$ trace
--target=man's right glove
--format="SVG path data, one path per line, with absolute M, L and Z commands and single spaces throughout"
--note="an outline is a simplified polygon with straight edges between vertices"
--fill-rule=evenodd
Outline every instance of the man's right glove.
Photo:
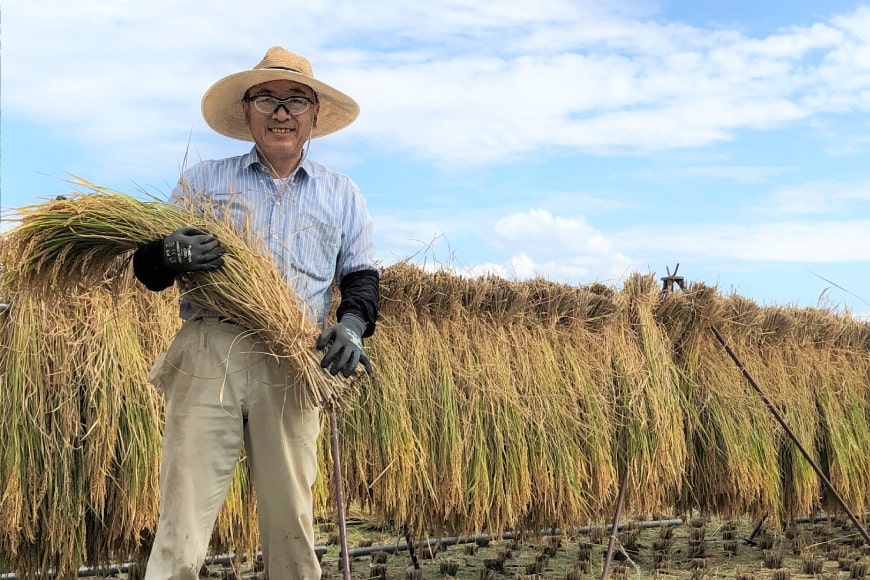
M 222 257 L 227 251 L 214 236 L 194 227 L 182 227 L 163 239 L 163 261 L 167 268 L 176 273 L 200 271 L 216 269 L 224 265 L 224 261 Z
M 371 362 L 363 349 L 360 337 L 366 329 L 366 323 L 358 316 L 348 313 L 343 316 L 340 322 L 322 331 L 317 340 L 315 346 L 319 350 L 328 349 L 321 361 L 320 366 L 328 370 L 334 376 L 340 372 L 346 378 L 351 376 L 361 363 L 368 374 L 372 374 Z

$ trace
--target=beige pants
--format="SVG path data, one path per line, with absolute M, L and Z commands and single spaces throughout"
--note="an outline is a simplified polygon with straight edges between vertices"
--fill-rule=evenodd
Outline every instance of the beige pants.
M 319 409 L 301 404 L 298 388 L 288 387 L 287 367 L 263 352 L 266 348 L 238 327 L 210 318 L 186 321 L 160 366 L 152 371 L 151 380 L 166 393 L 166 418 L 160 474 L 160 513 L 154 543 L 147 566 L 146 580 L 196 579 L 206 554 L 216 517 L 225 500 L 242 444 L 246 451 L 258 500 L 258 520 L 266 573 L 271 580 L 300 579 L 319 580 L 321 571 L 314 549 L 312 486 L 317 473 L 317 441 L 320 428 Z

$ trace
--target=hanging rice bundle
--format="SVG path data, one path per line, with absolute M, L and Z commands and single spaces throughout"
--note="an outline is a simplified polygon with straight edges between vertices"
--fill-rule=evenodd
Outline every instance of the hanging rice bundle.
M 729 359 L 710 331 L 711 326 L 716 326 L 743 358 L 752 343 L 746 338 L 760 323 L 758 306 L 737 296 L 725 301 L 714 288 L 695 283 L 686 292 L 671 293 L 656 308 L 656 316 L 666 330 L 677 367 L 685 399 L 685 436 L 687 448 L 686 470 L 683 487 L 677 507 L 682 510 L 696 509 L 729 517 L 760 511 L 772 514 L 779 513 L 781 492 L 777 455 L 777 433 L 767 409 Z
M 528 496 L 529 504 L 522 526 L 526 529 L 537 529 L 546 524 L 566 529 L 579 522 L 595 521 L 616 494 L 616 474 L 613 450 L 615 426 L 612 383 L 609 379 L 609 354 L 604 341 L 596 341 L 589 333 L 590 324 L 600 329 L 602 315 L 613 310 L 612 291 L 599 294 L 588 290 L 557 284 L 541 279 L 534 279 L 522 284 L 528 304 L 524 312 L 516 312 L 508 319 L 495 320 L 499 326 L 504 326 L 513 364 L 512 376 L 520 395 L 519 405 L 525 417 L 525 427 L 531 485 Z
M 342 415 L 341 444 L 341 456 L 348 502 L 358 501 L 363 508 L 368 508 L 381 519 L 394 519 L 418 526 L 422 520 L 419 508 L 426 504 L 423 498 L 429 497 L 425 480 L 431 474 L 424 466 L 424 449 L 417 438 L 428 424 L 415 425 L 411 418 L 411 407 L 417 400 L 413 393 L 422 387 L 406 369 L 413 369 L 415 353 L 426 353 L 420 350 L 421 342 L 413 335 L 395 334 L 403 337 L 401 342 L 380 349 L 373 343 L 369 351 L 373 364 L 378 364 L 376 377 L 362 387 L 354 404 Z M 331 465 L 332 459 L 330 449 L 324 449 L 326 460 L 324 465 Z M 326 478 L 331 478 L 331 469 L 320 470 Z M 331 479 L 326 491 L 333 490 Z
M 652 511 L 674 502 L 681 487 L 686 458 L 682 395 L 677 371 L 674 366 L 669 344 L 652 313 L 660 294 L 653 277 L 633 274 L 626 282 L 620 297 L 624 302 L 620 311 L 620 319 L 607 336 L 612 342 L 613 379 L 616 391 L 616 405 L 620 414 L 616 436 L 620 470 L 628 470 L 627 504 L 637 512 Z
M 0 509 L 0 552 L 15 568 L 25 571 L 57 570 L 58 577 L 72 576 L 83 561 L 107 562 L 121 554 L 127 557 L 139 551 L 142 535 L 156 523 L 160 401 L 144 383 L 147 368 L 139 316 L 131 316 L 139 306 L 129 283 L 117 285 L 111 294 L 102 286 L 87 294 L 69 295 L 62 301 L 47 301 L 3 287 L 13 307 L 0 318 L 0 403 L 7 411 L 0 419 Z
M 595 517 L 600 506 L 599 496 L 594 495 L 591 460 L 596 454 L 609 456 L 610 447 L 607 435 L 612 431 L 612 423 L 595 425 L 583 424 L 584 415 L 577 397 L 590 385 L 572 384 L 562 355 L 567 354 L 558 334 L 537 326 L 516 325 L 516 329 L 510 335 L 515 372 L 514 378 L 519 398 L 518 410 L 523 418 L 527 455 L 517 457 L 518 469 L 529 472 L 527 486 L 519 498 L 527 502 L 519 504 L 525 517 L 521 520 L 526 528 L 535 529 L 545 523 L 564 529 L 580 521 L 586 522 Z M 594 430 L 601 430 L 588 440 L 582 436 Z M 609 496 L 609 488 L 597 490 Z M 601 466 L 606 473 L 608 465 Z
M 84 292 L 66 294 L 63 300 L 49 300 L 4 285 L 2 296 L 12 307 L 0 316 L 0 403 L 7 411 L 0 420 L 0 570 L 14 570 L 24 578 L 53 571 L 58 578 L 72 578 L 81 564 L 97 565 L 142 558 L 147 554 L 158 515 L 158 478 L 162 421 L 162 396 L 145 381 L 151 361 L 166 348 L 180 323 L 174 289 L 164 296 L 146 291 L 127 272 Z M 256 507 L 246 463 L 239 462 L 230 492 L 216 523 L 212 544 L 214 549 L 251 551 L 257 548 Z
M 606 343 L 592 339 L 585 328 L 588 316 L 597 320 L 608 311 L 600 295 L 535 280 L 525 283 L 510 283 L 497 278 L 461 279 L 442 272 L 426 274 L 417 268 L 401 265 L 386 270 L 382 282 L 384 291 L 378 332 L 370 341 L 369 351 L 380 372 L 344 417 L 341 440 L 349 498 L 375 509 L 379 518 L 406 523 L 416 531 L 436 529 L 453 532 L 500 531 L 507 527 L 537 529 L 543 525 L 570 524 L 599 517 L 603 501 L 615 497 L 615 473 L 612 460 L 613 426 L 611 419 L 612 397 L 607 366 Z M 592 350 L 601 354 L 600 361 L 587 362 Z
M 239 231 L 237 224 L 232 223 L 230 213 L 217 202 L 211 203 L 190 191 L 187 196 L 189 205 L 166 204 L 155 200 L 145 201 L 82 182 L 92 193 L 74 193 L 67 199 L 21 209 L 22 223 L 9 233 L 1 261 L 6 263 L 5 277 L 8 285 L 43 292 L 60 292 L 89 287 L 102 280 L 107 273 L 122 272 L 132 251 L 149 241 L 161 238 L 181 227 L 195 225 L 215 235 L 228 250 L 224 267 L 217 270 L 187 274 L 178 277 L 184 292 L 198 306 L 216 311 L 262 337 L 278 356 L 285 358 L 296 376 L 300 377 L 301 395 L 316 405 L 341 407 L 348 399 L 347 392 L 353 388 L 354 381 L 344 381 L 325 372 L 319 366 L 320 357 L 313 347 L 319 329 L 306 315 L 300 298 L 292 293 L 277 270 L 260 240 L 250 231 Z
M 819 461 L 835 488 L 854 512 L 863 512 L 870 504 L 870 490 L 867 485 L 867 475 L 870 471 L 870 420 L 870 375 L 868 371 L 870 327 L 866 322 L 861 324 L 845 316 L 832 317 L 820 311 L 807 310 L 798 314 L 802 326 L 800 334 L 810 343 L 807 348 L 814 358 L 808 381 L 814 395 L 819 423 L 817 436 Z M 825 488 L 822 507 L 829 510 L 839 510 L 838 504 Z
M 760 326 L 758 338 L 759 360 L 765 361 L 752 375 L 763 386 L 765 394 L 776 407 L 803 446 L 818 460 L 817 454 L 814 448 L 819 424 L 813 385 L 813 379 L 816 357 L 812 342 L 801 340 L 804 329 L 797 326 L 797 321 L 792 309 L 780 307 L 766 307 L 761 310 Z M 821 483 L 812 468 L 782 428 L 776 428 L 779 450 L 779 464 L 782 475 L 782 499 L 784 512 L 791 516 L 812 512 L 819 508 L 818 501 Z
M 243 452 L 235 467 L 233 479 L 225 501 L 218 516 L 213 531 L 210 546 L 213 553 L 240 553 L 255 554 L 259 545 L 259 531 L 257 521 L 257 504 L 251 475 L 245 454 Z
M 702 502 L 711 512 L 731 515 L 761 512 L 777 518 L 783 509 L 780 465 L 778 459 L 781 431 L 761 399 L 751 388 L 712 335 L 708 327 L 699 328 L 699 361 L 691 365 L 695 372 L 687 377 L 695 383 L 692 403 L 698 412 L 699 423 L 695 446 L 697 471 L 692 475 L 692 502 Z M 720 316 L 712 321 L 749 369 L 759 369 L 765 362 L 758 349 L 762 312 L 756 303 L 733 294 L 723 301 Z

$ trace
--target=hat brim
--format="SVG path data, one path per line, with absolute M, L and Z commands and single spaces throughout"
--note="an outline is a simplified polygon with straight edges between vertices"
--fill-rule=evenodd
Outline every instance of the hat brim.
M 232 138 L 247 141 L 254 141 L 246 121 L 243 106 L 243 98 L 250 88 L 259 84 L 275 80 L 291 80 L 309 86 L 317 93 L 320 108 L 317 118 L 317 123 L 312 133 L 312 138 L 318 137 L 333 133 L 350 125 L 359 115 L 359 106 L 351 97 L 326 84 L 306 75 L 283 69 L 252 69 L 227 76 L 213 84 L 206 92 L 201 103 L 202 115 L 209 126 L 218 133 Z

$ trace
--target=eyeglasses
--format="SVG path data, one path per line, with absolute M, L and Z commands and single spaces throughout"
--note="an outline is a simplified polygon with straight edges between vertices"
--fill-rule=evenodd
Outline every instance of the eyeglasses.
M 261 113 L 269 115 L 276 113 L 280 107 L 284 107 L 288 114 L 293 115 L 299 115 L 307 111 L 309 107 L 315 103 L 314 99 L 301 96 L 293 96 L 283 99 L 279 99 L 269 95 L 257 95 L 253 96 L 246 96 L 244 100 L 253 104 L 256 109 Z

